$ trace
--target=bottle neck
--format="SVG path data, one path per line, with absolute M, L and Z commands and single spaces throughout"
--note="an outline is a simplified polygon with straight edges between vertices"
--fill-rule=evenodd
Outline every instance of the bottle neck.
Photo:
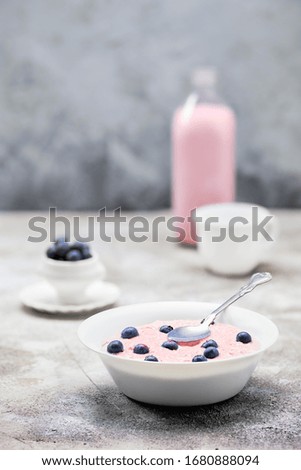
M 183 122 L 188 122 L 196 106 L 203 104 L 220 105 L 224 104 L 222 100 L 219 96 L 214 85 L 210 84 L 203 84 L 194 87 L 194 91 L 188 97 L 182 108 L 182 118 Z
M 217 91 L 215 87 L 210 85 L 208 86 L 196 87 L 193 94 L 197 97 L 196 102 L 196 104 L 206 103 L 213 104 L 220 104 L 223 102 Z

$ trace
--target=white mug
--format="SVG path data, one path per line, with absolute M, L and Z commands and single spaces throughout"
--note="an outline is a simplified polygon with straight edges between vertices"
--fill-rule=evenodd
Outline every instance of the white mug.
M 206 268 L 215 273 L 222 275 L 246 275 L 256 268 L 260 263 L 268 261 L 268 253 L 275 243 L 275 239 L 277 235 L 277 225 L 275 217 L 266 208 L 254 204 L 240 203 L 223 203 L 199 207 L 195 212 L 196 230 L 198 251 Z

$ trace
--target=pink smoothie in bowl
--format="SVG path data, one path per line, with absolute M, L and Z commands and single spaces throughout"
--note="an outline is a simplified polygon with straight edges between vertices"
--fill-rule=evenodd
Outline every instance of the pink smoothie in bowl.
M 158 320 L 154 322 L 135 327 L 130 326 L 117 333 L 114 337 L 109 339 L 103 343 L 102 348 L 109 353 L 119 357 L 141 361 L 172 363 L 208 362 L 239 357 L 258 351 L 260 347 L 259 341 L 248 333 L 235 326 L 225 323 L 217 323 L 210 326 L 211 335 L 202 340 L 189 343 L 178 343 L 168 340 L 168 332 L 172 329 L 182 326 L 195 326 L 199 325 L 199 321 L 193 320 L 183 320 L 165 321 Z

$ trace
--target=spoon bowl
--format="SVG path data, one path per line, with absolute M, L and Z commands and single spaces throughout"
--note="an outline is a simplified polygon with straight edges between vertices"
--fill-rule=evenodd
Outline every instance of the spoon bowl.
M 168 339 L 178 342 L 191 342 L 199 340 L 207 337 L 211 334 L 209 326 L 213 324 L 218 315 L 224 311 L 228 307 L 246 294 L 251 292 L 254 288 L 260 285 L 270 281 L 272 279 L 272 275 L 266 271 L 261 273 L 256 273 L 252 275 L 247 284 L 240 288 L 239 291 L 228 299 L 221 305 L 206 317 L 202 320 L 200 326 L 193 327 L 189 326 L 180 327 L 175 329 L 168 333 Z

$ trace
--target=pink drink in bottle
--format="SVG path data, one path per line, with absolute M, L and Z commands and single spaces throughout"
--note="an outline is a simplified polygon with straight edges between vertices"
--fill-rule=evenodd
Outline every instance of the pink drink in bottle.
M 216 75 L 214 69 L 198 69 L 194 75 L 193 80 L 196 92 L 190 95 L 183 107 L 178 108 L 174 116 L 172 128 L 172 145 L 173 149 L 172 162 L 172 197 L 173 215 L 184 218 L 184 222 L 177 223 L 184 231 L 179 241 L 191 244 L 195 243 L 195 233 L 194 224 L 189 219 L 193 210 L 202 205 L 233 201 L 235 193 L 235 116 L 232 110 L 219 99 L 215 90 Z

